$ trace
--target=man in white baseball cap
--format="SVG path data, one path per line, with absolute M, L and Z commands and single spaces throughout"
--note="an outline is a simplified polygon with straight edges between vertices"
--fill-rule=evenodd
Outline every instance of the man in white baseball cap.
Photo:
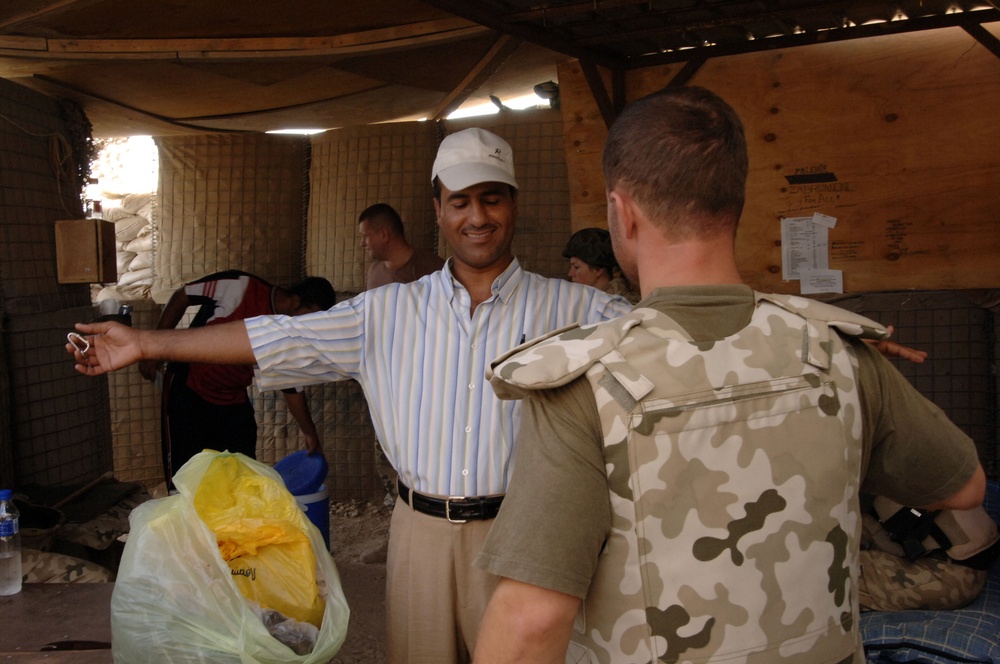
M 432 430 L 420 430 L 415 438 L 397 435 L 385 448 L 398 474 L 399 498 L 393 513 L 387 564 L 388 649 L 390 662 L 458 663 L 471 661 L 480 620 L 498 578 L 472 566 L 505 494 L 520 409 L 497 400 L 484 380 L 485 364 L 501 351 L 558 327 L 577 322 L 595 322 L 629 309 L 627 301 L 559 279 L 549 279 L 523 270 L 511 251 L 518 211 L 518 191 L 512 149 L 500 136 L 476 127 L 451 134 L 442 141 L 431 171 L 438 227 L 453 253 L 443 269 L 431 277 L 433 284 L 425 300 L 414 299 L 414 311 L 401 314 L 399 300 L 393 303 L 398 321 L 408 316 L 422 323 L 407 339 L 415 355 L 424 358 L 418 384 L 398 411 L 425 411 Z
M 480 128 L 471 128 L 448 136 L 442 142 L 432 168 L 432 181 L 438 178 L 452 190 L 461 190 L 478 183 L 492 181 L 508 184 L 516 189 L 518 185 L 515 179 L 512 150 L 509 144 L 497 135 Z

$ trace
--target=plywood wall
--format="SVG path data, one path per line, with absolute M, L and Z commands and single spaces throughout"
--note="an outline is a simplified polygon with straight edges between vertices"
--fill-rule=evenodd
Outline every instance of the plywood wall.
M 739 233 L 738 262 L 745 280 L 757 289 L 779 292 L 799 292 L 800 282 L 782 280 L 780 218 L 821 213 L 838 219 L 829 236 L 829 268 L 843 270 L 844 292 L 984 288 L 1000 286 L 1000 126 L 995 117 L 1000 105 L 1000 60 L 958 27 L 939 30 L 733 56 L 708 61 L 689 82 L 714 90 L 735 107 L 746 125 L 751 161 L 747 203 Z M 579 66 L 570 62 L 559 69 L 574 228 L 606 225 L 603 179 L 600 170 L 600 149 L 607 132 Z M 627 99 L 634 99 L 665 86 L 684 63 L 629 71 L 626 75 Z

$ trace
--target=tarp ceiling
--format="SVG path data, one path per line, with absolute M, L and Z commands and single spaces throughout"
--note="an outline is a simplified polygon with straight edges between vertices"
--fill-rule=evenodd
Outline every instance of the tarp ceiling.
M 577 57 L 586 65 L 609 67 L 616 75 L 629 68 L 674 61 L 693 62 L 730 53 L 947 26 L 961 26 L 1000 56 L 997 39 L 981 24 L 1000 20 L 994 0 L 904 0 L 900 3 L 845 0 L 479 0 L 252 0 L 5 0 L 0 6 L 0 76 L 53 96 L 75 99 L 85 108 L 97 136 L 188 133 L 206 131 L 263 131 L 292 126 L 335 127 L 407 119 L 443 117 L 460 106 L 487 101 L 491 94 L 503 100 L 556 77 L 556 63 Z

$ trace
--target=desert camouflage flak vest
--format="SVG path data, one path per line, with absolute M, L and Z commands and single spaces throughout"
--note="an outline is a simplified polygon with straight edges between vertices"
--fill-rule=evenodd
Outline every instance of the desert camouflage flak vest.
M 671 318 L 652 309 L 639 309 L 616 321 L 565 331 L 497 363 L 492 381 L 499 396 L 516 397 L 526 390 L 561 385 L 584 373 L 593 386 L 602 423 L 613 525 L 575 629 L 567 661 L 612 663 L 694 662 L 823 664 L 864 660 L 857 632 L 857 557 L 861 523 L 858 504 L 862 425 L 855 376 L 855 356 L 836 332 L 881 339 L 885 331 L 868 319 L 805 298 L 759 294 L 750 326 L 719 342 L 694 343 Z

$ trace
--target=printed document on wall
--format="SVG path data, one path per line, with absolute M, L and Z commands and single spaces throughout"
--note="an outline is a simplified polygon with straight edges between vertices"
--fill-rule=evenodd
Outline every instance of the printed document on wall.
M 828 233 L 828 226 L 817 222 L 814 216 L 781 218 L 782 275 L 784 281 L 801 279 L 804 270 L 829 270 Z

